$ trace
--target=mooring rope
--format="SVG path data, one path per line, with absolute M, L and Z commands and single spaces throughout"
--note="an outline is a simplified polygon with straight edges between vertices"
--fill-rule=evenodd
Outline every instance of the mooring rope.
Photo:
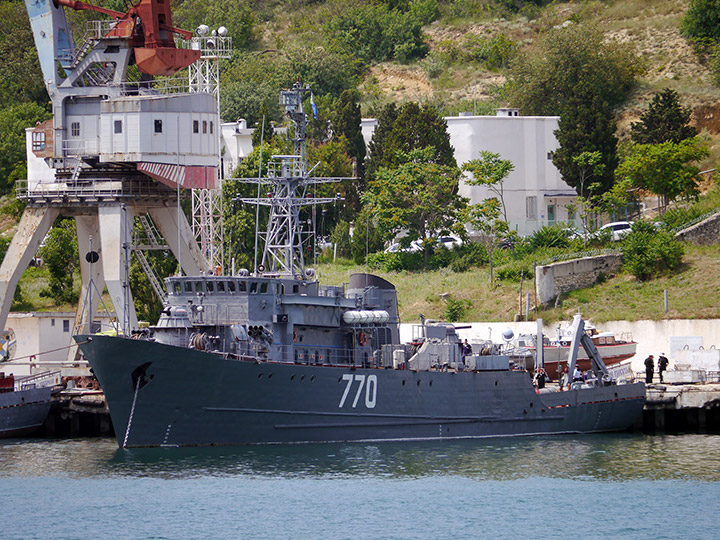
M 136 387 L 132 403 L 127 427 L 122 447 L 126 448 L 130 430 L 135 408 L 137 395 L 138 394 L 141 378 L 141 376 L 138 376 Z

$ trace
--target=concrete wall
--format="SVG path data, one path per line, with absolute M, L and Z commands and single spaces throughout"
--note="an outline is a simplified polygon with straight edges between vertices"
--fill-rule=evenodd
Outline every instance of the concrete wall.
M 645 320 L 631 322 L 627 321 L 610 321 L 596 324 L 590 319 L 588 320 L 601 331 L 609 331 L 620 337 L 632 337 L 637 343 L 637 353 L 631 360 L 633 372 L 644 372 L 644 359 L 650 354 L 654 355 L 656 360 L 660 353 L 664 352 L 670 361 L 669 368 L 672 369 L 681 358 L 671 346 L 671 337 L 675 343 L 682 337 L 691 337 L 701 338 L 703 347 L 708 350 L 713 346 L 720 349 L 720 319 L 697 320 L 679 319 L 653 321 Z M 512 329 L 515 335 L 536 333 L 537 323 L 533 322 L 490 322 L 458 323 L 457 327 L 465 327 L 457 331 L 461 339 L 476 340 L 491 340 L 496 343 L 502 343 L 502 332 L 507 328 Z M 409 341 L 412 336 L 412 323 L 401 324 L 401 342 Z M 557 336 L 557 323 L 545 326 L 544 334 L 553 339 Z
M 559 295 L 565 292 L 594 285 L 601 274 L 608 276 L 619 271 L 622 264 L 622 253 L 612 253 L 603 255 L 559 262 L 548 265 L 536 267 L 536 290 L 538 302 L 542 304 L 547 304 L 551 302 Z
M 717 243 L 720 239 L 720 211 L 701 222 L 677 233 L 675 237 L 679 240 L 690 242 L 701 245 L 709 245 Z

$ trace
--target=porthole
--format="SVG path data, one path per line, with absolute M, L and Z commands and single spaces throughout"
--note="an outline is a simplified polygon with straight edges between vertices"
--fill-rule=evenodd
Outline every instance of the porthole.
M 294 375 L 291 375 L 290 380 L 293 381 L 295 377 Z
M 420 386 L 421 381 L 419 380 L 417 380 L 417 386 Z
M 314 382 L 315 378 L 314 374 L 312 377 L 311 375 L 310 382 Z
M 496 387 L 498 385 L 498 381 L 496 379 L 495 384 Z
M 305 377 L 303 374 L 300 378 L 300 381 L 304 381 Z
M 262 373 L 259 373 L 258 375 L 258 379 L 261 379 L 262 377 Z
M 405 386 L 406 382 L 405 380 L 402 380 L 402 385 Z
M 429 382 L 429 386 L 432 386 L 433 382 L 432 380 L 430 381 Z
M 273 377 L 273 373 L 272 372 L 268 375 L 268 379 L 271 379 Z

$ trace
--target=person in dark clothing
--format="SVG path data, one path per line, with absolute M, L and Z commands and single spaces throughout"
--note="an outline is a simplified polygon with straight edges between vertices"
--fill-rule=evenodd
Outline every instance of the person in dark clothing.
M 646 371 L 646 383 L 651 383 L 653 378 L 654 370 L 654 355 L 650 355 L 644 360 Z
M 535 376 L 535 384 L 538 389 L 541 389 L 545 387 L 546 380 L 547 376 L 545 371 L 541 366 L 536 373 Z
M 667 370 L 668 363 L 669 363 L 668 359 L 664 356 L 664 353 L 661 353 L 658 359 L 658 369 L 660 381 L 662 384 L 663 380 L 663 372 Z
M 462 346 L 462 357 L 464 358 L 472 355 L 472 346 L 469 344 L 467 339 L 465 339 L 464 343 Z

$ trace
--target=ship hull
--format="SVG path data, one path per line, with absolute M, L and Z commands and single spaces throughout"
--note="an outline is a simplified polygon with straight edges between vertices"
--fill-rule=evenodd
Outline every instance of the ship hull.
M 462 372 L 414 371 L 301 365 L 267 362 L 258 363 L 223 358 L 214 354 L 145 341 L 105 336 L 77 336 L 78 343 L 93 369 L 105 393 L 119 445 L 126 447 L 365 441 L 450 439 L 624 430 L 634 423 L 645 402 L 645 389 L 643 384 L 593 388 L 537 395 L 526 372 L 514 371 Z
M 42 426 L 49 413 L 51 402 L 51 388 L 36 388 L 4 393 L 0 393 L 0 438 L 18 437 L 31 434 Z

